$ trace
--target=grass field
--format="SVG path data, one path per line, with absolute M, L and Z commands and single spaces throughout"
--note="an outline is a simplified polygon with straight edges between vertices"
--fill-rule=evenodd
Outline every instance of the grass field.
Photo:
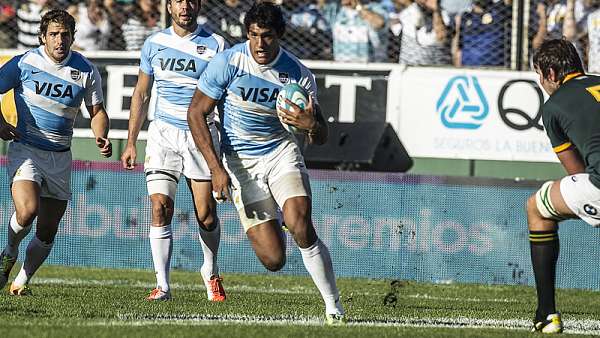
M 172 273 L 173 301 L 152 304 L 143 299 L 153 286 L 154 274 L 147 271 L 69 268 L 56 266 L 43 266 L 30 285 L 34 293 L 32 297 L 9 297 L 4 289 L 0 298 L 0 337 L 82 336 L 129 337 L 205 336 L 210 337 L 384 337 L 400 336 L 415 337 L 483 337 L 526 336 L 535 305 L 535 290 L 529 287 L 472 285 L 456 284 L 441 285 L 401 281 L 358 279 L 340 279 L 339 284 L 350 323 L 341 327 L 330 327 L 323 324 L 323 304 L 309 277 L 292 277 L 273 274 L 257 275 L 226 274 L 224 283 L 229 299 L 223 303 L 208 303 L 198 273 L 176 271 Z M 558 301 L 568 334 L 596 336 L 600 335 L 600 295 L 596 292 L 577 290 L 559 290 Z

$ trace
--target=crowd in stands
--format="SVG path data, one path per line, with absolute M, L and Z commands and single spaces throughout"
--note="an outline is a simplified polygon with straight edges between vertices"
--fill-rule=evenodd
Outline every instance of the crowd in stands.
M 288 17 L 289 26 L 284 41 L 285 46 L 302 59 L 333 60 L 341 62 L 398 62 L 410 65 L 442 65 L 510 67 L 511 57 L 515 53 L 513 44 L 514 26 L 520 21 L 513 17 L 513 0 L 274 0 L 282 5 Z M 84 50 L 139 50 L 145 38 L 162 28 L 160 1 L 156 0 L 0 0 L 0 48 L 30 48 L 37 45 L 37 30 L 41 15 L 51 7 L 65 7 L 77 20 L 77 33 L 74 48 Z M 544 39 L 563 36 L 575 44 L 590 71 L 600 72 L 600 0 L 529 0 L 528 31 L 529 38 L 525 45 L 531 50 L 536 49 Z M 232 44 L 245 40 L 243 21 L 244 15 L 253 0 L 203 0 L 199 22 L 205 24 Z

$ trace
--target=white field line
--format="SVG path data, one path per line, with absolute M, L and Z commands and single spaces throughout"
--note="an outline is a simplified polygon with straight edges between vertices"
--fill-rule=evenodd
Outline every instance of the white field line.
M 77 326 L 136 326 L 157 325 L 196 326 L 229 324 L 246 325 L 284 326 L 288 325 L 305 326 L 324 326 L 323 320 L 315 317 L 291 316 L 279 316 L 275 317 L 240 315 L 211 315 L 207 314 L 159 316 L 155 317 L 123 314 L 119 316 L 119 320 L 95 321 L 89 321 L 77 322 Z M 531 321 L 522 319 L 483 319 L 463 317 L 455 318 L 440 317 L 436 318 L 397 317 L 392 319 L 377 321 L 348 321 L 347 326 L 374 327 L 416 327 L 439 328 L 466 328 L 489 329 L 527 330 L 531 327 Z M 573 334 L 600 335 L 600 320 L 568 320 L 565 324 L 565 334 Z
M 85 286 L 104 286 L 127 287 L 135 287 L 151 289 L 157 286 L 154 283 L 146 282 L 122 280 L 101 280 L 89 279 L 39 278 L 35 277 L 31 284 L 54 285 Z M 225 285 L 226 289 L 237 292 L 271 293 L 280 294 L 313 294 L 317 292 L 316 287 L 311 287 L 295 286 L 291 288 L 279 288 L 257 287 L 236 285 L 232 286 Z M 485 299 L 479 298 L 438 297 L 425 294 L 407 294 L 398 293 L 396 297 L 403 298 L 409 298 L 431 300 L 450 301 L 506 303 L 518 303 L 516 299 L 498 298 Z M 205 286 L 200 283 L 192 284 L 170 283 L 171 289 L 188 290 L 192 291 L 197 290 L 206 290 Z M 385 295 L 386 293 L 353 292 L 353 294 L 370 296 Z

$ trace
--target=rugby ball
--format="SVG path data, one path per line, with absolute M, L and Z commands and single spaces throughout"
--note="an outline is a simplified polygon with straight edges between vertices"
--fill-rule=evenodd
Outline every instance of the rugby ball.
M 304 88 L 296 83 L 289 83 L 282 87 L 278 94 L 277 99 L 276 106 L 277 114 L 283 126 L 288 132 L 293 133 L 302 133 L 302 130 L 294 126 L 289 125 L 282 121 L 280 114 L 282 108 L 289 110 L 291 110 L 291 106 L 285 100 L 287 99 L 297 105 L 302 109 L 308 106 L 308 94 Z

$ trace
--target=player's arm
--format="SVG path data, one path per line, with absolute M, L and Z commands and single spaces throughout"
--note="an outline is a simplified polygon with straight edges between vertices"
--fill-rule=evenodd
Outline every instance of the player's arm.
M 94 135 L 96 144 L 102 156 L 108 158 L 112 156 L 112 145 L 110 141 L 107 136 L 109 131 L 109 119 L 105 109 L 102 103 L 99 103 L 92 106 L 87 106 L 88 111 L 91 117 L 91 128 Z
M 314 144 L 321 145 L 326 143 L 328 138 L 328 125 L 321 111 L 320 105 L 316 104 L 315 103 L 313 117 L 314 115 L 314 122 L 312 126 L 307 130 L 308 140 L 309 144 Z
M 140 131 L 145 120 L 146 120 L 153 81 L 153 76 L 145 73 L 140 69 L 138 77 L 137 83 L 133 93 L 130 108 L 130 115 L 128 127 L 128 137 L 126 145 L 121 157 L 122 164 L 125 169 L 134 169 L 137 155 L 136 144 Z
M 190 130 L 196 146 L 202 154 L 211 172 L 213 189 L 215 193 L 215 198 L 218 200 L 230 199 L 229 191 L 230 179 L 224 168 L 219 156 L 216 151 L 214 146 L 211 133 L 207 122 L 207 118 L 214 110 L 218 101 L 208 96 L 201 91 L 196 89 L 190 105 L 188 109 L 188 113 L 187 117 Z
M 16 88 L 20 83 L 20 69 L 18 65 L 21 55 L 20 56 L 14 57 L 0 68 L 0 102 L 1 104 L 3 95 L 10 90 Z M 17 139 L 21 137 L 15 127 L 6 121 L 2 112 L 0 103 L 0 139 L 7 141 Z
M 572 146 L 567 149 L 556 153 L 559 160 L 569 175 L 577 174 L 585 172 L 585 164 L 579 152 L 575 147 Z

